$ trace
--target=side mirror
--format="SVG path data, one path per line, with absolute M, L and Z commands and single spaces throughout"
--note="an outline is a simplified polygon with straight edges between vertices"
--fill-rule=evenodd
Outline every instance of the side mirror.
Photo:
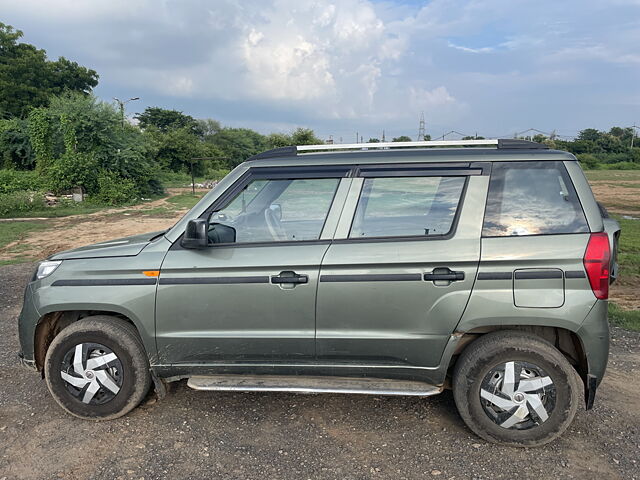
M 275 217 L 278 221 L 282 220 L 282 208 L 280 204 L 274 203 L 269 206 L 269 209 L 273 212 Z
M 224 243 L 236 243 L 236 231 L 233 227 L 223 224 L 218 223 L 214 223 L 209 226 L 208 237 L 211 242 L 215 244 Z
M 195 219 L 188 222 L 184 235 L 181 242 L 181 246 L 188 249 L 197 249 L 206 248 L 208 245 L 208 237 L 207 233 L 208 227 L 208 220 L 204 219 Z

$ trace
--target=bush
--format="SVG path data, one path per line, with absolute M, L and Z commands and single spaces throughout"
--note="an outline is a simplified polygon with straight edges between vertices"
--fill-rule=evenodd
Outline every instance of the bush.
M 0 171 L 0 195 L 14 192 L 27 190 L 31 191 L 42 190 L 46 187 L 44 179 L 34 171 L 1 170 Z
M 608 170 L 640 170 L 640 164 L 627 161 L 623 161 L 625 162 L 621 162 L 609 164 L 601 164 L 600 168 Z
M 31 211 L 43 209 L 45 207 L 44 198 L 41 193 L 36 192 L 19 191 L 0 195 L 0 216 L 5 217 Z
M 78 186 L 82 186 L 87 194 L 95 194 L 98 190 L 98 184 L 96 176 L 98 169 L 98 163 L 92 155 L 73 152 L 66 152 L 59 158 L 54 161 L 47 171 L 49 188 L 58 193 L 64 191 L 68 191 Z
M 584 153 L 575 155 L 585 169 L 599 169 L 601 164 L 599 159 L 591 154 Z
M 132 180 L 124 178 L 115 173 L 107 171 L 102 171 L 98 176 L 97 182 L 98 184 L 98 194 L 94 197 L 97 202 L 114 206 L 119 205 L 133 201 L 137 196 L 137 189 L 135 184 Z

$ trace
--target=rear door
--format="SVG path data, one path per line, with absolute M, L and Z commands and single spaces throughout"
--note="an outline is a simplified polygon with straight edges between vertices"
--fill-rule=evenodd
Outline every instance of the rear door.
M 417 165 L 391 168 L 372 167 L 361 168 L 353 180 L 334 239 L 323 260 L 318 287 L 316 323 L 316 346 L 318 359 L 335 363 L 432 367 L 438 365 L 448 339 L 462 315 L 471 292 L 479 263 L 482 220 L 488 184 L 488 168 L 486 164 Z

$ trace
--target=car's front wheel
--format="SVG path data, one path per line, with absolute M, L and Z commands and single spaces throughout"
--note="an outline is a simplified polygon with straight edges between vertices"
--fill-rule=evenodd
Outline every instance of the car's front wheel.
M 464 350 L 454 369 L 453 384 L 454 399 L 460 414 L 469 428 L 482 438 L 495 443 L 521 447 L 542 445 L 551 441 L 561 434 L 570 424 L 576 412 L 579 400 L 579 385 L 576 372 L 561 352 L 545 340 L 535 335 L 516 331 L 497 331 L 481 337 Z
M 139 404 L 148 392 L 151 384 L 148 361 L 141 341 L 132 325 L 118 318 L 106 316 L 95 316 L 82 319 L 65 328 L 54 338 L 47 352 L 44 368 L 48 387 L 56 402 L 69 413 L 84 419 L 104 420 L 117 418 L 129 412 Z

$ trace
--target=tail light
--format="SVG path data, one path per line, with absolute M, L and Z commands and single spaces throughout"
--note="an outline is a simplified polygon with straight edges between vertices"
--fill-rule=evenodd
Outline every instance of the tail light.
M 604 232 L 591 234 L 583 259 L 584 266 L 593 292 L 596 298 L 603 300 L 608 298 L 609 288 L 610 264 L 611 255 L 608 235 Z

